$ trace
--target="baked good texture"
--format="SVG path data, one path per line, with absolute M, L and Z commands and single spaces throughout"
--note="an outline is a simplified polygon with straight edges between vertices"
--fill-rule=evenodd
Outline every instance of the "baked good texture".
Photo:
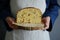
M 19 24 L 37 24 L 41 23 L 42 12 L 38 9 L 37 8 L 27 7 L 29 8 L 24 8 L 18 11 L 17 14 L 16 22 Z
M 41 22 L 42 14 L 41 10 L 37 8 L 31 7 L 26 7 L 28 8 L 24 8 L 18 11 L 16 17 L 16 23 L 13 24 L 15 24 L 21 27 L 22 27 L 27 30 L 28 29 L 29 30 L 33 30 L 42 29 L 44 26 L 45 25 Z

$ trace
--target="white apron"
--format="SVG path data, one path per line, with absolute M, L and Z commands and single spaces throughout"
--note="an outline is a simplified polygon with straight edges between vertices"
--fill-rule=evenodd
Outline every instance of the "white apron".
M 18 29 L 20 30 L 14 30 L 10 32 L 7 32 L 6 39 L 7 40 L 50 40 L 49 33 L 49 32 L 45 30 L 46 31 L 40 30 L 36 30 L 30 31 L 26 30 L 22 30 Z M 10 4 L 11 8 L 11 13 L 12 11 L 14 18 L 16 15 L 17 10 L 27 7 L 32 7 L 39 8 L 42 12 L 43 14 L 45 12 L 46 6 L 46 2 L 45 1 L 47 0 L 11 0 Z M 9 37 L 8 38 L 8 36 L 9 36 Z

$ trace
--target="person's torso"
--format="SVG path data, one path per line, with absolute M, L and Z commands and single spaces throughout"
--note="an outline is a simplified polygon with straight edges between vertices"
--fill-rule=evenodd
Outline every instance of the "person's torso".
M 10 3 L 11 11 L 15 17 L 17 11 L 23 8 L 28 7 L 34 7 L 40 9 L 42 12 L 43 14 L 45 12 L 46 6 L 46 0 L 11 0 Z

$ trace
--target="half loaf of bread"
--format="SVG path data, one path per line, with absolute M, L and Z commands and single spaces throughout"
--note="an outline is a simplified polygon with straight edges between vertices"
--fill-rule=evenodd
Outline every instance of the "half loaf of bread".
M 27 27 L 31 28 L 29 27 L 39 27 L 43 28 L 44 25 L 43 25 L 41 21 L 42 15 L 42 14 L 41 10 L 33 7 L 26 7 L 28 8 L 24 8 L 18 11 L 17 14 L 16 19 L 16 23 L 15 24 L 19 26 Z

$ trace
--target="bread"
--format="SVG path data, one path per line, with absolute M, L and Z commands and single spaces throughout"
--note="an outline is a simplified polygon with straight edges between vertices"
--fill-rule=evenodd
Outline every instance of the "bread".
M 41 10 L 37 9 L 38 8 L 29 7 L 28 8 L 24 8 L 21 10 L 20 10 L 17 12 L 16 21 L 18 24 L 40 24 L 41 22 L 42 13 Z
M 44 28 L 44 24 L 41 22 L 42 14 L 41 10 L 38 9 L 33 7 L 26 7 L 28 8 L 24 8 L 18 11 L 16 17 L 16 23 L 13 24 L 18 25 L 18 28 L 21 28 L 22 26 L 22 29 L 27 30 L 38 30 Z

